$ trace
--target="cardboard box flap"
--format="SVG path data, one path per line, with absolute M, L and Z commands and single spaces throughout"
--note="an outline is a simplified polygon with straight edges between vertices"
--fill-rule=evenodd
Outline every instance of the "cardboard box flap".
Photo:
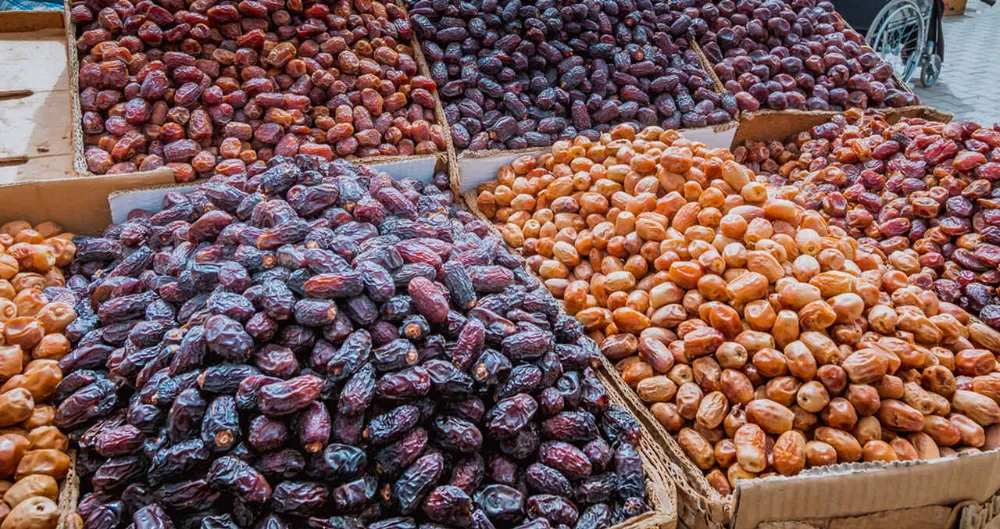
M 733 148 L 743 145 L 749 139 L 760 141 L 785 141 L 792 135 L 829 121 L 833 117 L 843 113 L 834 111 L 783 111 L 763 110 L 756 112 L 742 114 L 739 125 L 731 144 Z M 953 118 L 952 114 L 923 106 L 913 106 L 890 109 L 877 109 L 876 111 L 885 116 L 888 122 L 894 123 L 903 118 L 919 118 L 947 123 Z
M 112 222 L 107 197 L 116 190 L 131 189 L 173 183 L 173 173 L 168 169 L 160 169 L 149 173 L 87 177 L 86 181 L 79 178 L 68 178 L 0 185 L 0 220 L 24 219 L 32 224 L 45 221 L 55 221 L 71 232 L 84 234 L 100 234 Z M 42 158 L 47 161 L 53 158 Z
M 1000 488 L 1000 450 L 928 461 L 881 464 L 876 463 L 839 465 L 803 473 L 793 478 L 780 477 L 741 481 L 733 495 L 734 511 L 733 529 L 756 529 L 761 522 L 838 518 L 932 505 L 951 505 L 970 500 L 983 503 Z

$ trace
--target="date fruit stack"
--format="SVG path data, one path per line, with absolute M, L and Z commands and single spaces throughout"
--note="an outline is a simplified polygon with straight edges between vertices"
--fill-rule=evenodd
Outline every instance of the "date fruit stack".
M 1000 330 L 1000 187 L 994 184 L 1000 177 L 1000 131 L 995 127 L 983 127 L 972 122 L 940 123 L 909 117 L 890 125 L 881 115 L 851 111 L 789 139 L 787 143 L 749 142 L 735 154 L 771 182 L 798 187 L 797 201 L 810 209 L 816 209 L 864 243 L 877 244 L 895 268 L 908 274 L 912 284 L 935 291 L 942 300 L 957 304 Z
M 726 89 L 736 95 L 741 111 L 754 111 L 762 108 L 776 110 L 841 110 L 854 107 L 899 107 L 919 104 L 917 97 L 895 83 L 891 65 L 880 58 L 859 33 L 848 27 L 830 2 L 810 0 L 777 1 L 773 0 L 724 0 L 710 3 L 689 1 L 677 2 L 685 7 L 681 16 L 689 22 L 689 33 L 700 45 Z
M 531 267 L 595 339 L 642 401 L 720 493 L 728 494 L 740 479 L 778 474 L 793 475 L 808 467 L 848 462 L 929 459 L 986 446 L 986 428 L 1000 428 L 1000 380 L 995 353 L 1000 352 L 1000 332 L 969 324 L 968 312 L 909 281 L 875 245 L 861 244 L 815 211 L 794 203 L 795 189 L 764 185 L 725 149 L 711 150 L 672 131 L 651 128 L 637 134 L 623 125 L 595 142 L 583 137 L 556 143 L 549 154 L 521 157 L 499 171 L 498 180 L 482 186 L 478 198 L 479 210 L 498 223 L 506 241 L 524 252 Z
M 661 125 L 666 128 L 694 128 L 731 121 L 738 110 L 734 96 L 718 94 L 709 75 L 701 67 L 698 54 L 689 45 L 666 2 L 623 0 L 591 1 L 536 0 L 512 1 L 482 0 L 410 0 L 410 20 L 444 102 L 453 140 L 457 149 L 514 149 L 551 145 L 555 140 L 584 135 L 594 138 L 617 124 L 630 121 L 640 126 Z
M 436 84 L 420 74 L 409 43 L 413 33 L 400 6 L 379 0 L 341 0 L 334 2 L 260 0 L 183 2 L 175 0 L 101 2 L 88 0 L 73 4 L 70 17 L 77 28 L 80 57 L 79 86 L 87 169 L 96 174 L 148 171 L 165 165 L 172 168 L 179 182 L 214 173 L 231 174 L 260 171 L 271 157 L 300 153 L 320 156 L 326 159 L 434 153 L 446 149 L 445 132 L 434 116 Z
M 73 308 L 77 297 L 65 284 L 62 268 L 71 265 L 75 250 L 72 236 L 55 223 L 45 222 L 34 226 L 22 220 L 0 225 L 0 367 L 0 497 L 0 529 L 55 529 L 59 516 L 58 506 L 59 484 L 69 470 L 68 438 L 54 426 L 55 407 L 48 405 L 63 377 L 57 362 L 70 351 L 70 341 L 61 333 L 77 316 Z
M 364 166 L 301 155 L 273 158 L 266 171 L 247 180 L 218 174 L 189 194 L 168 193 L 160 213 L 134 212 L 126 223 L 109 227 L 103 237 L 80 238 L 69 284 L 81 297 L 80 318 L 67 330 L 76 347 L 60 363 L 68 374 L 60 385 L 56 423 L 69 431 L 80 448 L 78 470 L 91 492 L 78 505 L 85 529 L 164 527 L 346 528 L 497 527 L 598 529 L 647 511 L 638 421 L 614 405 L 592 369 L 600 354 L 574 318 L 559 312 L 558 304 L 483 221 L 455 207 L 452 193 L 412 180 L 397 182 Z

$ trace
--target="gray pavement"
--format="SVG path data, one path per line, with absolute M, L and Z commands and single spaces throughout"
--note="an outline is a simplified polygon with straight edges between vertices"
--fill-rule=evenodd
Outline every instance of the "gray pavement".
M 937 84 L 927 90 L 919 85 L 919 69 L 911 81 L 914 91 L 920 98 L 923 104 L 954 113 L 956 119 L 972 120 L 984 125 L 1000 122 L 1000 5 L 991 7 L 977 0 L 970 0 L 964 16 L 949 16 L 944 18 L 945 57 L 941 76 Z

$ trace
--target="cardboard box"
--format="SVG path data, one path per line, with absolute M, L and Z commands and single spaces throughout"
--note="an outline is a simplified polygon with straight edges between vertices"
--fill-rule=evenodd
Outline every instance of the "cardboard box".
M 3 59 L 5 71 L 0 77 L 0 185 L 39 179 L 65 178 L 73 175 L 69 115 L 71 102 L 65 56 L 65 39 L 60 12 L 14 12 L 0 12 L 0 55 Z
M 50 220 L 60 223 L 67 229 L 76 233 L 98 235 L 113 221 L 119 222 L 125 219 L 129 211 L 138 208 L 154 211 L 162 210 L 162 199 L 167 192 L 188 190 L 197 186 L 189 184 L 176 185 L 169 171 L 32 182 L 0 186 L 0 204 L 10 204 L 17 207 L 0 210 L 0 223 L 16 219 L 24 219 L 34 223 Z M 675 529 L 677 525 L 677 506 L 675 485 L 669 477 L 667 457 L 653 435 L 644 430 L 639 450 L 646 474 L 646 488 L 649 511 L 615 526 L 614 529 Z M 429 182 L 435 171 L 447 169 L 449 157 L 445 154 L 428 158 L 433 162 L 428 164 L 424 158 L 418 160 L 408 159 L 372 165 L 385 171 L 395 178 L 415 177 Z M 71 469 L 71 479 L 67 478 L 63 495 L 72 500 L 63 512 L 74 512 L 80 485 Z M 607 388 L 610 402 L 625 407 L 621 389 L 614 387 L 615 381 L 599 375 Z M 591 340 L 584 339 L 584 346 L 597 347 Z
M 69 113 L 63 112 L 58 115 L 64 120 L 66 115 L 71 115 L 71 120 L 67 123 L 61 121 L 59 127 L 65 126 L 70 132 L 73 175 L 94 176 L 87 167 L 85 156 L 84 135 L 82 128 L 82 113 L 79 95 L 79 53 L 75 43 L 77 39 L 76 26 L 70 20 L 70 11 L 75 2 L 71 0 L 64 0 L 64 9 L 62 13 L 47 13 L 62 18 L 57 27 L 62 28 L 64 50 L 61 67 L 71 73 L 68 77 Z M 429 155 L 403 156 L 379 156 L 350 160 L 354 162 L 376 165 L 418 160 L 425 164 L 439 156 L 454 157 L 454 149 L 449 129 L 446 125 L 444 129 L 447 150 Z M 414 36 L 409 43 L 413 50 L 421 74 L 429 77 L 429 70 Z M 439 97 L 435 94 L 436 105 L 434 111 L 436 122 L 447 124 Z M 39 26 L 47 30 L 51 26 Z M 50 65 L 51 69 L 59 66 Z M 400 2 L 400 7 L 406 7 Z
M 963 519 L 977 525 L 962 525 L 963 529 L 983 529 L 1000 511 L 1000 498 L 993 498 L 1000 489 L 1000 450 L 931 461 L 917 462 L 846 464 L 808 470 L 794 477 L 777 477 L 739 482 L 734 494 L 725 498 L 707 483 L 704 476 L 631 389 L 623 385 L 611 362 L 604 359 L 601 369 L 604 376 L 659 442 L 670 460 L 670 475 L 677 485 L 680 524 L 693 529 L 764 529 L 933 528 L 956 528 Z M 734 147 L 750 139 L 780 140 L 829 120 L 827 113 L 791 112 L 766 112 L 745 116 L 733 142 Z M 458 165 L 452 173 L 453 184 L 463 191 L 467 209 L 482 217 L 476 204 L 476 186 L 495 178 L 497 170 L 515 159 L 509 153 L 480 158 L 460 156 Z M 951 116 L 923 107 L 894 110 L 890 122 L 906 116 L 947 121 Z

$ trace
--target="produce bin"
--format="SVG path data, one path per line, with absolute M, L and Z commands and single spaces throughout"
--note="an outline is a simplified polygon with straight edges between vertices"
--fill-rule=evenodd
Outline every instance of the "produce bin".
M 4 208 L 0 222 L 16 218 L 40 223 L 42 219 L 54 221 L 78 233 L 99 235 L 110 223 L 124 221 L 129 211 L 137 208 L 158 212 L 162 207 L 162 199 L 167 192 L 192 190 L 196 185 L 176 185 L 168 171 L 117 175 L 97 175 L 84 178 L 57 179 L 0 186 L 0 204 L 10 204 L 16 207 Z M 653 436 L 644 429 L 639 449 L 646 475 L 646 495 L 651 510 L 615 526 L 615 529 L 675 529 L 677 525 L 677 505 L 675 484 L 668 476 L 666 456 Z M 428 164 L 426 159 L 397 160 L 370 165 L 396 178 L 415 177 L 429 182 L 435 171 L 448 169 L 447 155 L 426 157 L 434 163 Z M 60 510 L 66 515 L 74 512 L 80 489 L 79 480 L 72 468 L 61 489 Z M 598 374 L 608 391 L 610 403 L 625 407 L 624 401 L 614 381 Z M 62 520 L 58 529 L 79 529 Z M 74 208 L 64 207 L 68 200 L 73 200 Z M 597 347 L 585 338 L 588 347 Z
M 856 527 L 875 529 L 890 526 L 902 529 L 937 527 L 978 529 L 994 518 L 997 504 L 994 495 L 1000 492 L 1000 439 L 989 435 L 981 453 L 933 460 L 839 464 L 808 469 L 793 477 L 770 477 L 739 481 L 732 495 L 721 496 L 688 457 L 673 436 L 659 423 L 650 410 L 622 380 L 611 361 L 604 357 L 602 367 L 605 377 L 612 380 L 629 407 L 661 443 L 671 462 L 670 473 L 678 488 L 679 520 L 682 526 L 700 529 L 776 529 L 790 527 L 821 529 Z M 769 112 L 743 115 L 733 143 L 734 148 L 749 140 L 781 140 L 830 119 L 827 112 Z M 478 158 L 459 156 L 459 164 L 452 174 L 468 209 L 496 227 L 478 208 L 476 187 L 494 179 L 499 168 L 512 163 L 516 155 L 497 155 Z M 890 122 L 910 116 L 947 122 L 952 116 L 926 107 L 911 107 L 890 111 Z M 996 332 L 975 319 L 969 328 L 995 337 Z
M 66 47 L 66 66 L 69 72 L 69 92 L 71 100 L 72 121 L 71 125 L 75 175 L 93 176 L 88 168 L 85 156 L 84 135 L 82 124 L 83 112 L 80 106 L 80 79 L 78 73 L 80 69 L 80 53 L 77 46 L 70 45 Z M 433 154 L 405 156 L 401 155 L 385 156 L 374 156 L 362 158 L 351 158 L 354 161 L 377 164 L 387 162 L 404 161 L 412 159 L 426 159 L 444 155 L 451 155 L 454 151 L 449 131 L 438 95 L 434 92 L 435 106 L 434 111 L 436 124 L 442 124 L 446 148 Z M 64 27 L 65 42 L 77 43 L 77 26 L 71 21 L 70 14 L 74 0 L 64 0 L 63 21 L 59 27 Z M 420 76 L 428 74 L 427 66 L 415 37 L 408 41 L 408 45 L 412 47 Z M 396 4 L 402 6 L 401 2 Z

